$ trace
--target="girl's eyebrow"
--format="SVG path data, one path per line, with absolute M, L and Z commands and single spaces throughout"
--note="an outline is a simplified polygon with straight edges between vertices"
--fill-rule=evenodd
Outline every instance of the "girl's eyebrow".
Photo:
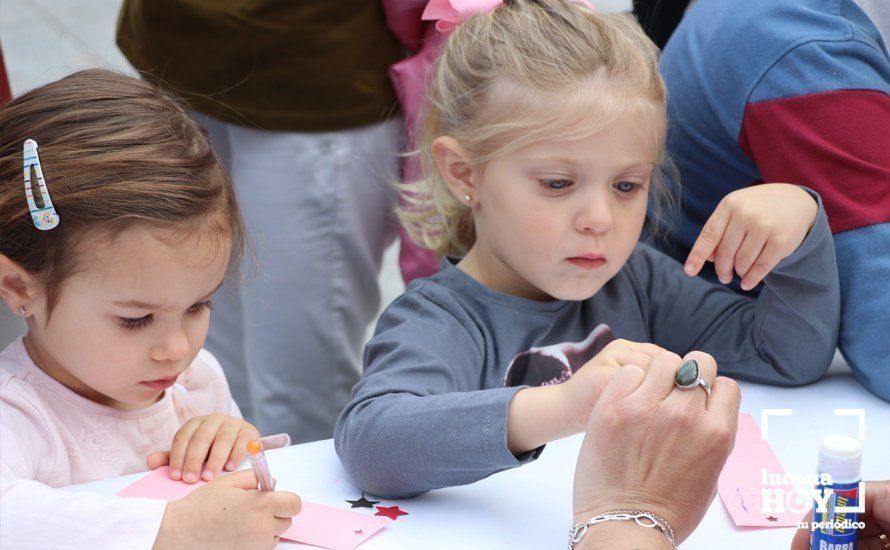
M 585 163 L 562 157 L 532 157 L 525 159 L 527 162 L 534 163 L 557 164 L 563 166 L 567 166 L 576 169 L 581 168 Z M 620 167 L 619 172 L 628 172 L 639 169 L 654 169 L 658 163 L 651 161 L 634 161 L 629 163 L 625 166 Z
M 583 163 L 570 158 L 560 157 L 538 156 L 540 157 L 528 157 L 526 160 L 530 162 L 544 162 L 567 165 L 575 167 L 583 165 Z
M 148 310 L 159 310 L 163 311 L 168 310 L 173 310 L 176 308 L 152 304 L 136 300 L 131 300 L 129 301 L 113 301 L 112 304 L 123 307 L 130 308 Z M 224 279 L 209 293 L 195 302 L 198 303 L 208 299 L 222 286 Z

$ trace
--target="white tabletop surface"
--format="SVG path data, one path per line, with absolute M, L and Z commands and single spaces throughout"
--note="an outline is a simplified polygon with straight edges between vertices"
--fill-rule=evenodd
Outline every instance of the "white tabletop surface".
M 538 461 L 465 486 L 438 490 L 409 500 L 383 501 L 380 505 L 396 505 L 408 512 L 359 548 L 366 549 L 422 548 L 426 549 L 493 548 L 528 549 L 563 548 L 571 520 L 572 479 L 581 435 L 550 443 Z M 771 417 L 767 437 L 787 473 L 814 473 L 819 440 L 825 433 L 841 433 L 859 437 L 859 419 L 854 416 L 837 416 L 834 409 L 865 409 L 862 474 L 864 479 L 890 479 L 890 405 L 866 392 L 849 373 L 831 373 L 820 382 L 803 388 L 781 388 L 742 383 L 742 412 L 751 413 L 760 425 L 762 408 L 792 408 L 793 416 Z M 350 481 L 335 454 L 332 439 L 267 452 L 270 468 L 278 480 L 278 488 L 295 491 L 308 501 L 349 508 L 345 500 L 359 498 L 361 493 Z M 794 531 L 788 528 L 735 528 L 718 496 L 695 533 L 681 546 L 685 549 L 787 548 Z M 111 495 L 142 475 L 133 475 L 69 487 L 71 491 L 89 490 Z M 281 547 L 306 547 L 292 543 L 282 543 Z

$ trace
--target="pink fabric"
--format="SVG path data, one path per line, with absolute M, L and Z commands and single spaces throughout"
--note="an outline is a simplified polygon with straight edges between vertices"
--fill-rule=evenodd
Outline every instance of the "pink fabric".
M 443 36 L 431 25 L 427 25 L 423 41 L 424 46 L 417 54 L 393 65 L 390 69 L 390 76 L 399 99 L 406 125 L 408 150 L 413 150 L 416 145 L 417 132 L 422 119 L 422 109 L 426 102 L 426 80 L 441 51 Z M 406 284 L 415 279 L 431 275 L 438 271 L 438 263 L 433 253 L 413 242 L 404 227 L 400 227 L 401 242 L 400 255 L 400 267 Z M 402 181 L 409 182 L 417 180 L 420 176 L 419 163 L 416 156 L 406 157 L 403 164 Z
M 421 22 L 421 16 L 427 4 L 427 0 L 383 0 L 387 26 L 400 41 L 404 45 L 411 50 L 417 52 L 420 48 L 423 35 L 423 26 Z
M 440 32 L 448 33 L 461 23 L 474 15 L 491 11 L 503 4 L 503 0 L 430 0 L 422 15 L 422 19 L 426 21 L 436 21 L 436 27 Z
M 0 49 L 0 107 L 12 98 L 9 82 L 5 67 L 2 53 L 2 49 Z
M 150 547 L 156 535 L 165 507 L 157 502 L 104 496 L 66 493 L 52 488 L 148 470 L 144 459 L 150 452 L 168 449 L 178 428 L 189 418 L 216 412 L 241 416 L 230 395 L 221 367 L 209 352 L 202 350 L 173 387 L 167 390 L 159 402 L 140 410 L 120 410 L 98 404 L 76 394 L 33 364 L 20 338 L 0 353 L 0 513 L 3 527 L 0 531 L 0 548 L 34 545 L 36 535 L 45 547 L 108 547 L 109 541 L 122 547 Z
M 406 47 L 418 53 L 395 64 L 390 69 L 390 76 L 401 105 L 406 124 L 408 136 L 407 145 L 409 151 L 414 148 L 416 133 L 421 116 L 421 110 L 425 100 L 426 80 L 430 68 L 437 58 L 441 49 L 440 38 L 433 25 L 428 25 L 420 19 L 427 4 L 426 0 L 383 0 L 386 18 L 390 29 Z M 399 226 L 400 244 L 399 265 L 405 285 L 416 279 L 431 275 L 438 271 L 438 263 L 433 253 L 413 242 L 405 229 Z M 403 165 L 402 181 L 415 181 L 420 173 L 416 158 L 408 157 Z

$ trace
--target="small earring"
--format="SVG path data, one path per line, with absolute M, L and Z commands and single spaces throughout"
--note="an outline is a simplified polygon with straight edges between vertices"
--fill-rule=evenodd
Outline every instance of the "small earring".
M 17 310 L 17 315 L 20 317 L 25 318 L 27 313 L 25 306 L 20 305 Z
M 472 197 L 468 194 L 464 196 L 464 200 L 469 204 L 472 200 Z

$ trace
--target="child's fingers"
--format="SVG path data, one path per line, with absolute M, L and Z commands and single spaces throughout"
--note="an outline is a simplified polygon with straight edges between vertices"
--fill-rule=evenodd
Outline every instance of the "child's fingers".
M 740 277 L 744 277 L 751 268 L 756 260 L 760 255 L 768 239 L 768 233 L 762 231 L 757 228 L 747 234 L 736 255 L 735 262 L 735 271 Z
M 258 486 L 258 481 L 252 469 L 245 469 L 234 473 L 230 475 L 223 476 L 216 478 L 213 482 L 214 486 L 226 485 L 239 488 L 245 490 L 256 490 Z
M 268 494 L 268 497 L 271 501 L 272 511 L 274 516 L 280 518 L 291 518 L 299 514 L 302 508 L 302 502 L 300 497 L 295 493 L 287 491 L 276 491 Z
M 716 274 L 721 283 L 728 284 L 732 282 L 735 260 L 738 250 L 746 235 L 746 228 L 743 222 L 737 217 L 733 217 L 729 222 L 717 249 L 714 265 Z
M 244 459 L 247 453 L 247 445 L 250 441 L 259 439 L 259 433 L 251 424 L 245 424 L 242 427 L 232 448 L 225 466 L 226 470 L 234 470 Z
M 742 290 L 749 290 L 755 287 L 779 262 L 782 258 L 782 250 L 781 245 L 777 244 L 774 239 L 770 239 L 764 247 L 761 253 L 751 268 L 744 276 L 741 285 Z
M 187 450 L 192 436 L 202 422 L 202 417 L 196 417 L 189 420 L 177 431 L 172 442 L 169 457 L 169 472 L 171 479 L 180 480 Z
M 621 349 L 628 349 L 644 353 L 651 357 L 654 357 L 665 350 L 661 347 L 653 343 L 639 342 L 621 339 L 616 339 L 606 345 L 603 351 L 611 352 Z
M 631 364 L 641 367 L 644 371 L 648 369 L 653 357 L 643 352 L 631 350 L 620 350 L 613 355 L 613 359 L 617 362 L 618 366 L 623 366 Z
M 281 518 L 275 517 L 273 521 L 275 525 L 273 531 L 277 537 L 284 534 L 287 530 L 291 528 L 293 520 L 291 517 Z
M 208 481 L 218 474 L 222 469 L 228 458 L 238 436 L 241 422 L 238 418 L 231 421 L 222 423 L 217 432 L 215 439 L 212 444 L 209 455 L 202 471 L 201 476 L 204 480 Z
M 706 261 L 712 254 L 720 243 L 730 218 L 730 211 L 725 202 L 721 201 L 702 229 L 687 258 L 684 268 L 685 273 L 690 276 L 697 275 Z
M 146 458 L 146 462 L 149 468 L 149 469 L 153 470 L 158 468 L 169 464 L 170 451 L 158 451 L 149 454 Z
M 204 418 L 200 425 L 194 432 L 189 442 L 182 470 L 182 479 L 188 483 L 192 483 L 198 480 L 202 470 L 203 465 L 208 456 L 209 451 L 215 439 L 220 426 L 225 418 L 223 415 L 211 415 Z
M 652 343 L 638 342 L 629 342 L 629 349 L 646 354 L 650 359 L 665 351 L 662 347 Z

